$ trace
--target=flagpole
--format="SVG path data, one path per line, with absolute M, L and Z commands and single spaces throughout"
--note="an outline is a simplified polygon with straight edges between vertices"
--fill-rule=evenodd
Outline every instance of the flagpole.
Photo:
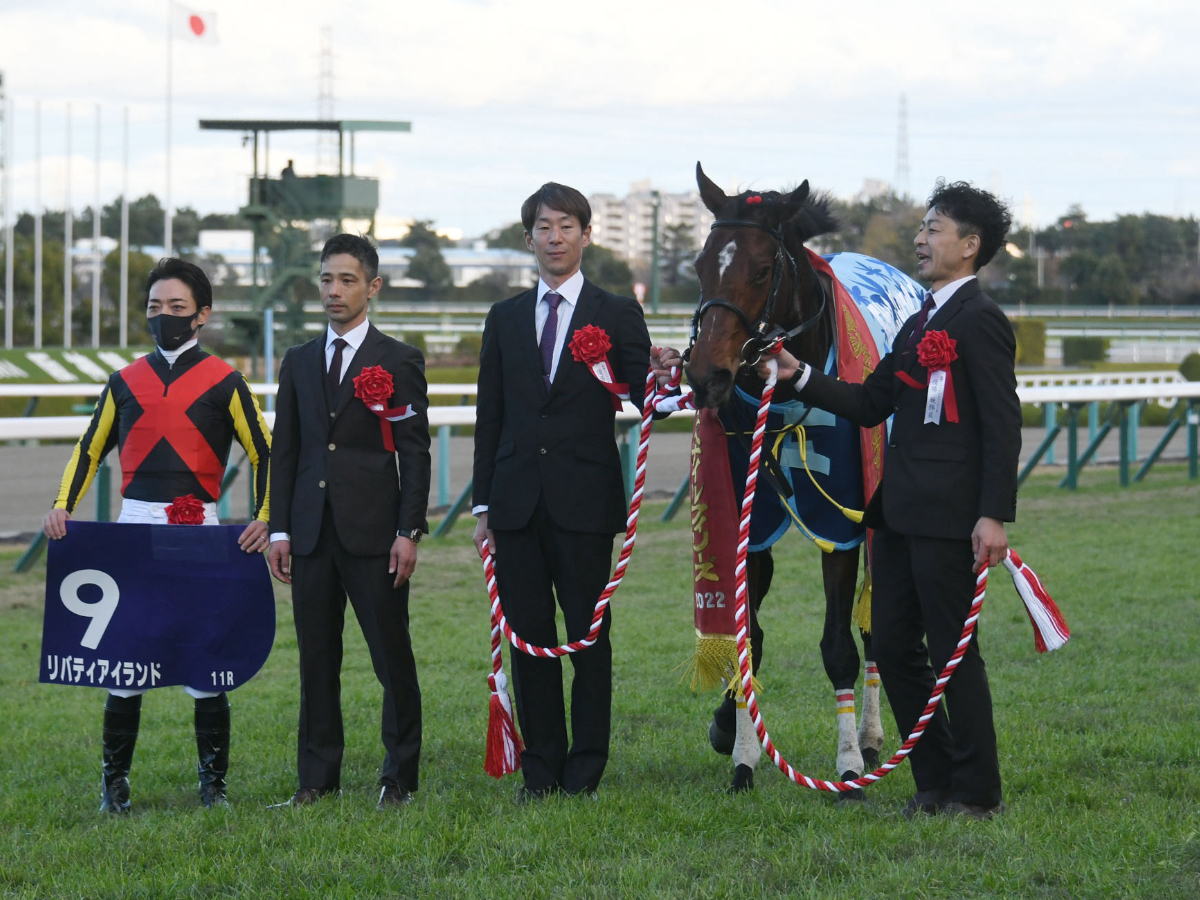
M 128 152 L 129 144 L 128 117 L 129 109 L 127 105 L 124 109 L 123 166 L 121 202 L 120 247 L 120 278 L 118 302 L 119 308 L 119 345 L 123 350 L 128 345 L 128 306 L 129 220 L 128 193 Z
M 14 309 L 14 237 L 13 206 L 11 198 L 12 188 L 12 178 L 11 174 L 13 150 L 12 134 L 14 105 L 12 99 L 8 98 L 1 101 L 6 104 L 4 119 L 4 202 L 5 265 L 5 349 L 13 349 Z
M 35 180 L 34 230 L 34 349 L 42 349 L 43 293 L 43 234 L 41 184 L 41 148 L 40 99 L 35 104 Z
M 172 133 L 171 113 L 172 109 L 172 56 L 174 11 L 173 0 L 168 0 L 167 5 L 168 18 L 167 39 L 166 105 L 166 126 L 165 130 L 166 142 L 166 181 L 164 211 L 164 256 L 171 256 L 173 239 L 172 230 L 171 186 L 171 155 Z
M 68 101 L 66 108 L 66 145 L 64 185 L 65 189 L 64 204 L 64 236 L 63 243 L 64 255 L 63 304 L 63 345 L 66 350 L 72 347 L 72 274 L 73 213 L 71 201 L 71 105 Z
M 95 151 L 94 174 L 93 235 L 92 260 L 92 308 L 91 312 L 92 344 L 93 348 L 98 349 L 100 345 L 100 293 L 101 271 L 100 241 L 101 233 L 101 204 L 100 200 L 101 172 L 101 106 L 97 103 L 95 111 Z

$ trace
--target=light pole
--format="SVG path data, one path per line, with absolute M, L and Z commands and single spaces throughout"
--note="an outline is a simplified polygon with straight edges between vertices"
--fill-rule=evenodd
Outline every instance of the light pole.
M 653 216 L 652 221 L 651 289 L 651 312 L 657 314 L 659 310 L 659 225 L 660 193 L 656 190 L 651 191 Z

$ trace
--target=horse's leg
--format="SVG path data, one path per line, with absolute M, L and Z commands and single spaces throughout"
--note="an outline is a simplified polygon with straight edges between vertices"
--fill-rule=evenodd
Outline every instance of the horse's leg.
M 841 780 L 851 780 L 862 775 L 864 763 L 857 736 L 854 698 L 859 662 L 859 656 L 851 628 L 859 555 L 858 548 L 824 554 L 822 560 L 823 580 L 826 598 L 826 614 L 820 647 L 825 670 L 834 688 L 837 705 L 838 739 L 836 766 Z M 864 795 L 861 789 L 839 795 L 839 799 L 861 799 Z
M 710 729 L 710 741 L 715 749 L 732 755 L 735 768 L 730 790 L 736 792 L 752 788 L 754 771 L 762 751 L 744 699 L 736 699 L 730 695 L 715 712 Z M 749 629 L 752 673 L 757 674 L 762 660 L 763 633 L 758 620 L 758 610 L 770 586 L 773 574 L 773 558 L 769 549 L 750 553 L 747 557 L 747 580 Z
M 882 750 L 884 736 L 881 722 L 880 701 L 880 678 L 874 660 L 870 633 L 860 631 L 865 656 L 864 675 L 863 709 L 858 731 L 858 745 L 862 754 L 865 772 L 873 771 L 878 766 Z

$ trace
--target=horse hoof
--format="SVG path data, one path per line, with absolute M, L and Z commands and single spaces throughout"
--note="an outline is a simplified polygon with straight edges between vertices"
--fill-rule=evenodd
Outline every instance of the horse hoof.
M 732 795 L 753 790 L 754 786 L 754 769 L 747 765 L 741 764 L 736 766 L 733 780 L 727 792 Z
M 879 750 L 872 748 L 863 748 L 861 752 L 864 764 L 864 773 L 873 772 L 879 765 L 880 754 Z
M 710 724 L 708 735 L 713 750 L 722 755 L 731 756 L 733 751 L 736 736 L 735 732 L 726 731 L 719 726 L 715 718 Z
M 849 791 L 838 792 L 837 797 L 838 802 L 857 801 L 865 801 L 865 791 L 861 788 L 856 788 Z M 848 771 L 841 774 L 841 781 L 852 781 L 860 777 L 858 774 L 852 771 Z

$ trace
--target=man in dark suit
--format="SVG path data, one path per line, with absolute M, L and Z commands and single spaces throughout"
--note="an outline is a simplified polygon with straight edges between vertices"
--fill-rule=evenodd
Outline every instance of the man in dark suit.
M 368 302 L 381 288 L 376 249 L 363 237 L 341 233 L 327 240 L 321 256 L 320 293 L 330 324 L 321 336 L 287 352 L 281 365 L 270 484 L 281 500 L 271 507 L 269 565 L 276 578 L 291 585 L 300 657 L 301 693 L 298 738 L 298 788 L 289 804 L 303 806 L 339 789 L 344 742 L 340 698 L 343 623 L 347 594 L 363 631 L 376 675 L 383 687 L 382 735 L 385 755 L 380 777 L 380 807 L 406 804 L 417 789 L 421 731 L 421 700 L 408 626 L 409 579 L 417 562 L 417 542 L 428 527 L 426 518 L 430 473 L 427 393 L 422 352 L 382 334 L 367 319 Z M 354 378 L 376 365 L 391 375 L 394 387 L 386 412 L 409 406 L 407 417 L 394 416 L 386 425 L 356 394 Z M 382 428 L 389 428 L 395 450 L 387 448 Z
M 555 599 L 563 611 L 568 640 L 579 640 L 588 633 L 596 601 L 609 579 L 614 535 L 625 530 L 627 510 L 619 453 L 615 442 L 612 396 L 587 365 L 576 360 L 568 347 L 575 332 L 589 324 L 603 329 L 612 344 L 607 356 L 616 382 L 628 384 L 631 403 L 641 407 L 652 350 L 643 316 L 637 301 L 608 293 L 585 279 L 580 270 L 583 251 L 590 241 L 590 206 L 580 191 L 548 182 L 524 202 L 521 213 L 527 244 L 539 262 L 538 287 L 492 306 L 485 324 L 480 364 L 475 437 L 473 511 L 479 517 L 474 539 L 481 553 L 485 537 L 495 552 L 497 584 L 508 621 L 519 636 L 536 645 L 556 646 Z M 568 746 L 561 661 L 512 652 L 515 705 L 524 740 L 522 801 L 562 790 L 570 794 L 594 794 L 605 768 L 609 749 L 612 668 L 608 610 L 595 645 L 572 655 L 572 742 Z M 661 384 L 680 360 L 675 350 L 653 349 L 653 366 Z
M 1002 247 L 1011 219 L 1006 207 L 992 195 L 962 182 L 936 186 L 915 242 L 919 274 L 932 285 L 922 309 L 902 326 L 888 355 L 861 385 L 841 382 L 795 360 L 785 351 L 779 354 L 779 379 L 792 382 L 802 400 L 869 428 L 893 416 L 882 483 L 868 504 L 865 523 L 875 529 L 872 545 L 872 630 L 875 658 L 902 737 L 909 735 L 934 688 L 935 676 L 954 653 L 973 597 L 976 572 L 1001 562 L 1008 547 L 1004 524 L 1015 519 L 1021 416 L 1014 371 L 1015 339 L 1008 319 L 980 287 L 975 273 Z M 910 758 L 917 791 L 905 814 L 946 812 L 987 819 L 1003 810 L 992 703 L 977 631 L 945 691 L 950 720 L 940 706 Z M 947 374 L 939 377 L 918 362 L 921 341 L 938 331 L 956 342 Z

